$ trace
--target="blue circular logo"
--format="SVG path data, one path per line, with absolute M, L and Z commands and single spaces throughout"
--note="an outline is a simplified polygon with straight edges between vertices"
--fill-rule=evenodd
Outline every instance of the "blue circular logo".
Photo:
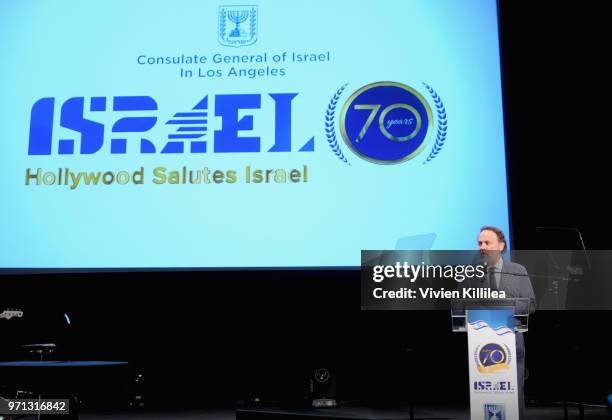
M 494 372 L 500 370 L 509 368 L 509 351 L 499 344 L 495 343 L 489 343 L 482 346 L 477 352 L 477 367 L 480 372 Z
M 340 124 L 340 132 L 347 145 L 359 156 L 371 162 L 386 164 L 398 163 L 403 162 L 412 158 L 422 151 L 426 143 L 429 126 L 433 120 L 430 107 L 423 97 L 414 89 L 404 84 L 393 82 L 379 82 L 364 86 L 351 95 L 342 109 Z

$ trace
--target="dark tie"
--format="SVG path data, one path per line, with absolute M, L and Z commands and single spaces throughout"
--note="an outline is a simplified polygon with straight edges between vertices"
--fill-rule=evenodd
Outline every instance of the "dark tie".
M 494 291 L 497 290 L 498 290 L 495 277 L 495 267 L 489 267 L 488 270 L 489 283 L 490 289 Z

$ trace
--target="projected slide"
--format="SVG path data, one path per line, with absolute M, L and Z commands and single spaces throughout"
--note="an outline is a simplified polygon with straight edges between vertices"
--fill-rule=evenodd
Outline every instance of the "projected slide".
M 23 0 L 0 4 L 0 39 L 2 43 L 1 92 L 0 190 L 2 195 L 0 226 L 0 268 L 269 267 L 357 267 L 362 249 L 474 249 L 478 229 L 486 223 L 509 229 L 496 1 L 457 2 L 432 0 L 392 1 L 152 1 L 66 0 L 59 2 Z

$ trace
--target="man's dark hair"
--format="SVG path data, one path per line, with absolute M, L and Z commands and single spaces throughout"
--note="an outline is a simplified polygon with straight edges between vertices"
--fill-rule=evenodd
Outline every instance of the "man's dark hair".
M 503 242 L 504 246 L 503 252 L 504 251 L 506 251 L 507 247 L 507 243 L 505 237 L 505 236 L 502 230 L 496 227 L 492 226 L 483 226 L 480 230 L 480 232 L 487 230 L 491 231 L 495 233 L 497 237 L 499 242 Z

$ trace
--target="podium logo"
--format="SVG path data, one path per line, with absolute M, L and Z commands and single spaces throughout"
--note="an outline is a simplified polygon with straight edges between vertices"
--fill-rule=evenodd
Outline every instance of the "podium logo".
M 478 371 L 482 373 L 487 373 L 496 372 L 509 369 L 510 355 L 509 347 L 495 343 L 488 343 L 477 348 L 475 356 Z
M 484 420 L 506 420 L 505 409 L 505 404 L 484 404 Z
M 480 391 L 503 392 L 509 392 L 514 390 L 511 381 L 500 381 L 496 382 L 490 381 L 474 381 L 473 388 L 476 391 Z

